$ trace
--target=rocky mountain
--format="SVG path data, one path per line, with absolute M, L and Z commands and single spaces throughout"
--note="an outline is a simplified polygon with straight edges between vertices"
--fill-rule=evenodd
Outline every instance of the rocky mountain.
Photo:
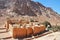
M 50 7 L 46 7 L 40 3 L 39 2 L 35 2 L 32 0 L 0 0 L 0 17 L 12 16 L 12 17 L 16 16 L 20 16 L 21 17 L 22 16 L 33 17 L 34 20 L 38 20 L 40 22 L 49 21 L 51 24 L 56 25 L 56 24 L 60 25 L 60 15 L 52 9 Z

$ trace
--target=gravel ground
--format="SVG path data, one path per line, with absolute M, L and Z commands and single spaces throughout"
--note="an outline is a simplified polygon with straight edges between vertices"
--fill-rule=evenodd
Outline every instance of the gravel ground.
M 47 34 L 47 35 L 40 37 L 31 40 L 60 40 L 60 32 L 54 32 L 55 33 Z M 0 29 L 0 40 L 18 40 L 18 39 L 14 39 L 11 36 L 10 32 L 6 32 L 4 28 L 1 27 Z M 7 39 L 4 39 L 4 38 L 7 38 Z M 22 39 L 19 39 L 19 40 L 22 40 Z M 3 39 L 2 39 L 3 38 Z
M 56 32 L 49 34 L 42 37 L 36 38 L 32 40 L 60 40 L 60 32 Z

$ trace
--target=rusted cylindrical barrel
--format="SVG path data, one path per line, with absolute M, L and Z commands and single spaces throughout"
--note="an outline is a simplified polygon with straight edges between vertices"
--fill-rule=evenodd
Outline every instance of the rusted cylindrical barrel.
M 13 31 L 13 37 L 16 38 L 23 38 L 27 37 L 27 33 L 26 28 L 14 28 Z
M 40 33 L 40 28 L 38 27 L 34 27 L 33 34 L 34 35 L 36 35 Z
M 17 36 L 17 31 L 18 29 L 17 28 L 13 28 L 13 36 L 12 34 L 13 38 L 16 38 Z
M 38 27 L 34 27 L 33 34 L 34 35 L 40 34 L 41 32 L 45 31 L 45 26 L 42 26 Z
M 46 28 L 45 26 L 40 26 L 40 32 L 44 32 Z
M 31 37 L 33 33 L 33 29 L 30 27 L 28 27 L 27 30 L 27 37 Z

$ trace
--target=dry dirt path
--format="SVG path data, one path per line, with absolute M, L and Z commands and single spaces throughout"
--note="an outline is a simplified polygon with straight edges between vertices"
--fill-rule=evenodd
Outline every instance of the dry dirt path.
M 2 26 L 1 28 L 0 26 L 0 40 L 3 38 L 11 37 L 9 33 L 10 32 L 6 32 L 6 28 Z
M 38 38 L 32 39 L 35 40 L 60 40 L 60 32 L 56 32 L 49 34 Z

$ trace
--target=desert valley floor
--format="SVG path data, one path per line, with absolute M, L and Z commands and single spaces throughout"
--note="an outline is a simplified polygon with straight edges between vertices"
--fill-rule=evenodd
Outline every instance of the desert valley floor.
M 35 38 L 30 40 L 60 40 L 60 32 L 54 32 L 41 37 Z M 5 32 L 5 28 L 4 27 L 0 27 L 0 40 L 18 40 L 18 39 L 14 39 L 11 36 L 10 32 Z M 23 40 L 26 40 L 26 39 L 23 39 Z M 22 39 L 19 39 L 22 40 Z M 6 37 L 7 37 L 7 38 Z M 3 39 L 2 38 L 3 38 Z M 6 39 L 5 39 L 6 38 Z

